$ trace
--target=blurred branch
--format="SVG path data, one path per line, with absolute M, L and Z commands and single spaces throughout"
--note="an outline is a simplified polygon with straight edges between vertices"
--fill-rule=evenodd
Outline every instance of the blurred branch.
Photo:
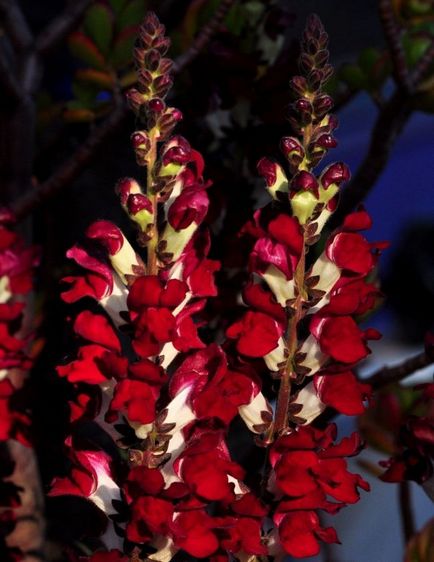
M 413 72 L 412 77 L 412 83 L 417 86 L 426 76 L 426 74 L 430 68 L 434 61 L 434 38 L 433 38 L 430 45 L 422 56 Z
M 18 50 L 22 50 L 28 48 L 33 41 L 33 36 L 21 10 L 17 0 L 0 0 L 0 16 L 5 29 L 12 43 Z
M 127 114 L 127 109 L 123 104 L 115 109 L 105 121 L 95 127 L 88 137 L 80 146 L 71 157 L 64 162 L 48 179 L 34 188 L 29 190 L 12 204 L 11 208 L 18 220 L 22 219 L 45 199 L 55 194 L 73 181 L 92 160 L 97 152 L 105 142 L 116 130 L 120 125 Z
M 329 223 L 330 228 L 334 228 L 341 224 L 345 216 L 361 204 L 371 191 L 387 164 L 394 143 L 405 126 L 412 112 L 412 95 L 417 89 L 418 84 L 424 79 L 434 61 L 434 37 L 430 45 L 419 61 L 409 79 L 411 90 L 405 90 L 399 87 L 380 110 L 371 135 L 371 140 L 366 154 L 349 186 L 343 190 L 340 203 Z
M 36 49 L 40 54 L 44 54 L 53 49 L 75 28 L 85 11 L 89 6 L 93 0 L 76 0 L 74 1 L 70 1 L 64 11 L 48 24 L 46 28 L 40 32 L 36 40 Z
M 371 385 L 374 390 L 378 390 L 383 387 L 395 382 L 398 382 L 416 371 L 434 363 L 434 357 L 430 356 L 424 352 L 421 353 L 410 358 L 398 365 L 391 367 L 384 367 L 379 370 L 363 381 Z
M 411 90 L 411 83 L 401 39 L 401 31 L 396 21 L 391 0 L 379 0 L 379 13 L 384 32 L 385 37 L 389 47 L 393 68 L 393 72 L 397 86 L 407 92 Z
M 223 20 L 233 5 L 235 4 L 236 0 L 221 0 L 219 6 L 211 20 L 203 27 L 187 51 L 179 56 L 175 61 L 174 66 L 174 70 L 176 73 L 182 70 L 196 58 L 199 54 L 208 44 L 212 37 L 218 29 Z
M 409 482 L 405 480 L 399 483 L 399 501 L 401 517 L 402 528 L 404 536 L 404 543 L 407 543 L 411 539 L 415 532 L 413 513 L 411 502 L 411 498 L 410 487 Z
M 395 141 L 407 122 L 411 114 L 411 108 L 410 99 L 398 90 L 385 104 L 379 114 L 371 135 L 371 140 L 366 154 L 356 173 L 348 187 L 343 190 L 338 208 L 330 220 L 330 227 L 334 228 L 340 224 L 345 216 L 359 205 L 368 195 L 385 168 Z
M 19 84 L 16 78 L 11 69 L 8 59 L 7 53 L 2 41 L 0 41 L 0 81 L 4 88 L 4 90 L 8 97 L 15 100 L 19 100 L 21 97 L 21 92 Z

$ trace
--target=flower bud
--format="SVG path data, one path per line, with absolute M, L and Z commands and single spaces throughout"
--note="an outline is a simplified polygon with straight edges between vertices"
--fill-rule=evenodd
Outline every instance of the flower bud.
M 86 231 L 86 236 L 91 239 L 98 241 L 102 246 L 106 248 L 112 267 L 118 274 L 124 283 L 127 284 L 127 275 L 136 275 L 137 269 L 144 267 L 140 259 L 120 229 L 114 224 L 109 221 L 101 220 L 92 224 Z
M 300 191 L 311 191 L 318 199 L 318 182 L 316 178 L 312 173 L 302 170 L 295 176 L 291 182 L 291 193 L 296 193 Z
M 161 57 L 160 52 L 154 49 L 149 49 L 146 53 L 144 57 L 144 64 L 146 67 L 150 72 L 154 72 L 158 69 Z
M 138 165 L 142 166 L 147 164 L 147 156 L 151 146 L 149 137 L 146 131 L 135 131 L 131 137 L 132 144 L 136 154 L 136 158 Z
M 126 209 L 132 220 L 138 224 L 142 232 L 146 235 L 149 231 L 154 221 L 154 217 L 152 204 L 149 198 L 145 195 L 141 193 L 131 193 L 127 200 Z
M 277 163 L 267 158 L 263 158 L 258 162 L 257 169 L 259 174 L 264 177 L 265 180 L 270 193 L 273 199 L 277 199 L 279 193 L 283 194 L 288 192 L 288 181 L 282 167 Z
M 329 149 L 334 148 L 337 146 L 337 142 L 335 138 L 332 135 L 328 134 L 323 134 L 315 141 L 314 146 L 318 146 L 324 149 Z
M 131 88 L 133 89 L 128 90 L 126 94 L 126 96 L 128 103 L 131 108 L 136 114 L 139 113 L 141 107 L 145 102 L 145 96 L 135 88 Z
M 126 208 L 128 197 L 132 194 L 137 194 L 142 193 L 141 189 L 137 181 L 131 178 L 124 178 L 119 180 L 115 188 L 116 193 L 120 196 L 121 205 Z
M 303 160 L 305 156 L 304 150 L 299 141 L 294 137 L 283 137 L 281 140 L 280 147 L 283 153 L 288 160 L 292 172 L 296 171 L 299 165 Z
M 308 86 L 306 78 L 305 78 L 301 76 L 294 76 L 290 81 L 290 87 L 296 97 L 303 97 L 306 93 L 308 90 Z
M 155 92 L 159 97 L 164 98 L 171 87 L 173 83 L 172 78 L 167 74 L 156 77 L 153 83 L 153 87 Z
M 159 98 L 154 98 L 149 101 L 148 105 L 148 109 L 153 112 L 159 114 L 160 114 L 165 110 L 166 106 L 163 100 Z
M 320 180 L 321 185 L 324 189 L 328 189 L 330 185 L 335 184 L 339 187 L 342 183 L 348 181 L 350 178 L 350 172 L 348 166 L 341 162 L 331 164 L 325 169 L 321 175 Z
M 332 109 L 333 105 L 333 101 L 331 97 L 325 94 L 316 97 L 313 103 L 313 108 L 315 113 L 317 117 L 322 117 Z

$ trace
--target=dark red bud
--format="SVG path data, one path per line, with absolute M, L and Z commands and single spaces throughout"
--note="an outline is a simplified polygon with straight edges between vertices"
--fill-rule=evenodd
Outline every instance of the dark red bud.
M 158 50 L 159 51 L 161 56 L 164 56 L 167 52 L 169 48 L 170 44 L 170 39 L 166 37 L 158 37 L 157 39 L 153 41 L 153 48 Z
M 167 74 L 172 70 L 173 66 L 173 62 L 171 59 L 165 58 L 160 60 L 159 68 L 159 72 L 161 75 L 166 74 Z
M 173 108 L 172 113 L 172 118 L 177 122 L 182 120 L 183 119 L 183 115 L 181 111 L 179 109 Z
M 152 75 L 147 69 L 143 68 L 141 68 L 138 72 L 138 81 L 140 85 L 144 86 L 148 86 L 152 83 L 153 79 Z
M 307 100 L 303 98 L 302 98 L 298 100 L 297 100 L 294 105 L 297 110 L 303 112 L 305 112 L 311 114 L 312 112 L 312 104 Z
M 258 172 L 265 180 L 268 187 L 273 186 L 276 181 L 276 163 L 265 157 L 258 162 L 257 167 Z
M 86 232 L 87 237 L 98 241 L 106 248 L 110 255 L 115 255 L 122 248 L 123 242 L 123 235 L 120 229 L 114 224 L 109 221 L 104 220 L 100 220 L 91 224 L 88 228 Z
M 128 178 L 123 178 L 117 182 L 115 189 L 116 193 L 119 195 L 122 205 L 126 205 L 127 200 L 131 192 L 132 187 L 136 184 L 135 180 Z
M 144 209 L 151 213 L 153 212 L 152 204 L 148 197 L 143 194 L 132 194 L 128 197 L 127 204 L 127 209 L 130 214 L 134 215 L 143 210 Z
M 305 94 L 308 89 L 308 85 L 306 80 L 304 77 L 300 76 L 294 76 L 290 81 L 290 87 L 294 93 L 298 98 L 298 96 L 302 97 Z
M 331 135 L 327 134 L 323 134 L 318 138 L 314 144 L 322 148 L 327 149 L 335 148 L 337 146 L 337 142 L 335 138 Z
M 155 90 L 159 96 L 163 98 L 165 96 L 172 85 L 172 80 L 170 76 L 170 75 L 165 74 L 155 78 L 153 85 Z
M 291 189 L 296 192 L 301 191 L 312 191 L 318 197 L 318 182 L 315 176 L 309 172 L 302 170 L 294 177 L 291 183 Z
M 308 77 L 309 89 L 312 91 L 316 91 L 320 88 L 322 80 L 322 73 L 320 70 L 314 69 L 309 73 Z
M 132 144 L 134 149 L 140 148 L 141 149 L 149 148 L 150 144 L 149 138 L 148 137 L 146 131 L 137 131 L 132 134 L 131 138 Z
M 324 94 L 317 97 L 315 99 L 313 103 L 313 107 L 315 112 L 318 116 L 322 116 L 326 114 L 333 106 L 333 101 L 331 97 L 327 95 Z
M 330 165 L 322 174 L 320 179 L 321 179 L 322 186 L 326 189 L 332 184 L 336 184 L 339 185 L 349 180 L 350 178 L 350 171 L 347 165 L 341 162 L 339 162 Z
M 328 62 L 329 58 L 329 52 L 325 49 L 321 50 L 315 54 L 315 60 L 317 67 L 322 67 Z
M 339 123 L 338 118 L 334 115 L 330 115 L 328 121 L 328 127 L 330 130 L 331 131 L 335 130 L 338 127 Z
M 165 105 L 164 101 L 159 98 L 154 98 L 148 102 L 148 107 L 151 111 L 156 113 L 158 114 L 162 113 L 165 109 L 166 107 L 166 103 Z
M 137 90 L 135 89 L 131 89 L 126 92 L 126 96 L 128 103 L 133 110 L 133 111 L 137 113 L 140 109 L 140 108 L 143 103 L 143 97 L 141 93 Z
M 285 156 L 288 157 L 292 156 L 292 153 L 296 153 L 298 155 L 302 158 L 304 157 L 304 152 L 303 148 L 299 142 L 295 138 L 291 137 L 283 137 L 281 140 L 281 149 Z
M 150 49 L 150 50 L 146 52 L 144 59 L 144 65 L 150 72 L 154 72 L 158 69 L 160 61 L 161 56 L 158 50 L 154 49 Z

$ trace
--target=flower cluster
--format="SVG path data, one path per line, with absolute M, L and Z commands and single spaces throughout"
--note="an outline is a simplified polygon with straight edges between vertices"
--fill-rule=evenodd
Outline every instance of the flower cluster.
M 262 158 L 257 168 L 265 180 L 273 202 L 258 211 L 244 230 L 253 240 L 249 263 L 251 278 L 242 295 L 249 310 L 227 330 L 227 337 L 232 340 L 240 361 L 257 364 L 260 357 L 279 385 L 273 422 L 263 437 L 265 445 L 275 440 L 272 450 L 272 469 L 268 482 L 279 501 L 273 520 L 277 528 L 281 549 L 294 556 L 309 556 L 319 552 L 318 538 L 328 543 L 338 540 L 333 530 L 320 528 L 317 510 L 335 511 L 344 504 L 358 501 L 357 486 L 367 490 L 367 484 L 359 476 L 347 474 L 343 457 L 355 454 L 359 447 L 349 443 L 333 446 L 334 453 L 327 451 L 327 441 L 334 432 L 333 425 L 320 433 L 309 426 L 327 407 L 346 415 L 362 414 L 371 387 L 358 381 L 351 369 L 370 353 L 366 341 L 380 337 L 376 330 L 359 328 L 356 321 L 374 307 L 380 291 L 368 278 L 374 270 L 378 255 L 384 244 L 371 244 L 359 233 L 372 225 L 368 215 L 362 208 L 347 216 L 342 226 L 320 241 L 322 230 L 338 203 L 339 189 L 351 177 L 347 166 L 341 162 L 330 164 L 317 175 L 314 170 L 328 150 L 337 144 L 332 134 L 338 121 L 328 113 L 333 101 L 321 88 L 332 72 L 328 62 L 327 37 L 318 18 L 311 17 L 304 33 L 300 65 L 303 76 L 296 77 L 290 82 L 294 99 L 289 120 L 298 136 L 283 138 L 280 144 L 284 159 L 279 162 Z M 330 503 L 328 496 L 342 503 Z
M 123 562 L 125 553 L 135 560 L 168 562 L 178 555 L 220 562 L 262 560 L 269 555 L 278 561 L 287 553 L 301 558 L 319 552 L 319 541 L 337 542 L 335 530 L 321 527 L 317 510 L 333 512 L 359 499 L 359 489 L 369 488 L 362 478 L 347 471 L 345 457 L 356 454 L 361 445 L 356 435 L 335 444 L 335 426 L 320 430 L 308 425 L 328 406 L 348 415 L 361 413 L 370 388 L 358 382 L 351 368 L 369 353 L 366 341 L 379 336 L 374 330 L 360 330 L 355 321 L 375 304 L 379 290 L 365 279 L 374 269 L 380 245 L 370 245 L 359 232 L 371 224 L 363 209 L 347 217 L 343 226 L 329 236 L 322 253 L 314 246 L 337 203 L 339 187 L 350 177 L 345 164 L 331 164 L 317 177 L 312 170 L 335 142 L 331 134 L 337 123 L 328 113 L 332 101 L 321 89 L 330 74 L 326 36 L 318 19 L 310 18 L 304 37 L 300 62 L 304 75 L 291 82 L 295 98 L 291 119 L 297 136 L 281 140 L 286 164 L 263 160 L 258 165 L 274 201 L 256 213 L 253 221 L 245 229 L 254 240 L 250 261 L 251 280 L 242 293 L 248 309 L 242 318 L 229 327 L 224 349 L 215 344 L 205 345 L 200 336 L 200 315 L 208 298 L 217 295 L 213 277 L 220 264 L 208 258 L 210 239 L 204 225 L 209 203 L 202 156 L 182 137 L 170 135 L 181 113 L 165 103 L 170 84 L 171 61 L 165 57 L 169 43 L 155 15 L 147 15 L 134 53 L 139 85 L 127 95 L 131 105 L 144 127 L 131 136 L 138 164 L 146 168 L 146 185 L 126 177 L 117 186 L 121 204 L 138 231 L 135 249 L 117 225 L 101 219 L 87 228 L 86 241 L 67 252 L 86 271 L 64 279 L 69 285 L 62 297 L 69 303 L 90 296 L 98 302 L 105 313 L 84 308 L 75 319 L 72 329 L 81 343 L 75 358 L 57 367 L 58 375 L 70 381 L 74 393 L 70 405 L 70 433 L 64 444 L 70 464 L 69 474 L 54 479 L 51 495 L 74 494 L 90 499 L 107 517 L 107 530 L 102 539 L 109 551 L 92 554 L 88 562 Z M 269 448 L 260 484 L 251 479 L 232 449 L 237 416 L 254 435 L 260 452 Z M 275 412 L 261 390 L 266 367 L 280 384 Z M 105 439 L 83 439 L 83 425 L 98 426 Z M 114 456 L 114 445 L 127 451 Z
M 25 328 L 23 320 L 26 308 L 26 296 L 31 291 L 33 271 L 38 261 L 37 250 L 26 246 L 23 239 L 12 229 L 13 217 L 7 210 L 0 210 L 0 442 L 15 439 L 24 444 L 28 444 L 29 419 L 25 409 L 21 406 L 17 391 L 22 385 L 22 374 L 30 368 L 32 361 L 28 351 L 31 341 L 31 335 Z M 9 479 L 14 469 L 14 463 L 3 445 L 1 449 L 0 476 L 1 499 L 0 536 L 0 550 L 6 559 L 20 560 L 20 554 L 13 549 L 7 548 L 3 541 L 12 530 L 15 522 L 14 508 L 20 505 L 19 489 Z

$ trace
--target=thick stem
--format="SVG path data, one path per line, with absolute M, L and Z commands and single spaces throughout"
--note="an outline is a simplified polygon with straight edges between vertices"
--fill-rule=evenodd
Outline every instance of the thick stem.
M 152 204 L 152 210 L 154 218 L 150 234 L 150 239 L 147 245 L 147 271 L 149 275 L 157 275 L 158 273 L 157 253 L 158 237 L 158 227 L 157 223 L 158 215 L 157 195 L 154 191 L 153 186 L 153 174 L 157 156 L 157 141 L 151 134 L 151 147 L 148 154 L 147 173 L 147 194 Z
M 295 377 L 294 366 L 294 357 L 298 346 L 297 327 L 299 322 L 303 316 L 304 288 L 305 266 L 305 244 L 303 244 L 303 249 L 294 276 L 295 289 L 297 296 L 294 305 L 294 313 L 289 325 L 287 341 L 288 357 L 285 369 L 281 377 L 276 409 L 275 420 L 273 426 L 273 431 L 275 435 L 279 435 L 286 430 L 288 423 L 288 412 L 291 389 L 291 379 Z

